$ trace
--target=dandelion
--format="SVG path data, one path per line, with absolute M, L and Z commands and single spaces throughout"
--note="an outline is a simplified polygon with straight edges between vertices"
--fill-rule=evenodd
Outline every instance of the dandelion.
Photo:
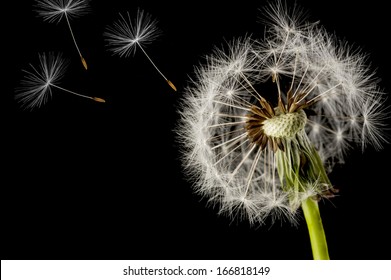
M 70 24 L 70 19 L 79 17 L 89 12 L 90 9 L 89 4 L 89 0 L 37 0 L 35 5 L 37 13 L 42 16 L 45 21 L 52 22 L 60 22 L 64 17 L 66 21 L 71 34 L 72 38 L 81 60 L 83 66 L 87 70 L 88 66 L 86 61 L 82 55 L 77 43 Z
M 52 90 L 53 88 L 82 97 L 90 99 L 99 102 L 105 102 L 103 98 L 86 96 L 61 87 L 57 85 L 64 76 L 67 64 L 60 54 L 48 53 L 39 54 L 39 63 L 38 67 L 34 66 L 30 63 L 30 70 L 22 70 L 25 74 L 24 78 L 22 79 L 20 87 L 17 88 L 15 98 L 25 109 L 29 109 L 31 110 L 37 107 L 39 108 L 49 100 L 52 95 Z
M 268 16 L 266 34 L 261 41 L 248 36 L 230 41 L 225 48 L 216 48 L 195 71 L 196 77 L 187 89 L 179 112 L 181 117 L 177 130 L 185 169 L 194 182 L 194 189 L 220 208 L 220 213 L 245 218 L 252 223 L 264 223 L 269 216 L 273 220 L 280 218 L 296 223 L 301 207 L 307 222 L 314 259 L 329 259 L 326 240 L 318 205 L 320 199 L 333 197 L 337 192 L 327 176 L 336 163 L 343 163 L 347 151 L 357 145 L 364 149 L 368 144 L 380 149 L 387 140 L 384 131 L 388 117 L 384 103 L 384 95 L 380 92 L 373 73 L 369 69 L 363 54 L 338 41 L 317 23 L 305 22 L 301 15 L 291 11 L 278 1 L 264 10 Z
M 157 26 L 157 21 L 151 18 L 151 16 L 139 8 L 137 11 L 136 19 L 132 20 L 129 13 L 127 12 L 125 17 L 123 14 L 119 14 L 120 18 L 112 26 L 108 26 L 104 33 L 109 49 L 115 54 L 127 57 L 136 52 L 137 47 L 141 49 L 141 50 L 153 66 L 166 81 L 171 88 L 175 91 L 177 90 L 174 84 L 169 80 L 165 76 L 158 68 L 144 49 L 145 46 L 149 44 L 161 34 Z

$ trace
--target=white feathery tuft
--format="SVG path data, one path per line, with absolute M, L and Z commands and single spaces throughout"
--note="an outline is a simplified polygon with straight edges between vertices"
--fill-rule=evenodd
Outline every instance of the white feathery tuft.
M 44 20 L 50 22 L 60 22 L 64 16 L 71 18 L 75 18 L 80 17 L 90 12 L 89 0 L 35 0 L 35 6 L 34 4 L 35 10 L 39 16 L 43 17 Z
M 32 109 L 41 107 L 43 105 L 49 100 L 52 94 L 51 86 L 60 82 L 64 75 L 66 70 L 67 64 L 61 54 L 47 53 L 38 54 L 39 58 L 39 64 L 37 68 L 30 63 L 30 70 L 23 70 L 25 75 L 16 91 L 15 99 L 21 104 L 23 108 L 32 110 Z

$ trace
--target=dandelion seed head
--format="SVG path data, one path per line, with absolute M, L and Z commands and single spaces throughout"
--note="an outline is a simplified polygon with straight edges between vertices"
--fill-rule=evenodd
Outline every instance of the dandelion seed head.
M 208 197 L 212 203 L 220 206 L 220 213 L 245 219 L 252 223 L 263 223 L 267 217 L 287 219 L 295 224 L 298 207 L 304 199 L 328 197 L 333 187 L 327 176 L 336 163 L 344 163 L 347 151 L 356 146 L 364 148 L 369 145 L 379 148 L 388 141 L 384 130 L 389 116 L 388 108 L 384 106 L 384 95 L 380 93 L 374 74 L 368 66 L 367 57 L 331 35 L 318 22 L 312 23 L 304 20 L 304 14 L 295 6 L 292 10 L 278 1 L 266 8 L 267 26 L 265 37 L 259 40 L 247 37 L 232 40 L 223 47 L 215 49 L 195 71 L 195 77 L 187 89 L 179 112 L 181 117 L 177 130 L 185 169 L 197 192 Z

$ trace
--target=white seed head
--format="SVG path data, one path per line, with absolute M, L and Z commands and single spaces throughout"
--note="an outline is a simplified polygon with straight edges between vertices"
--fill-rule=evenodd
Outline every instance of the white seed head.
M 357 144 L 363 147 L 371 143 L 378 149 L 387 140 L 384 129 L 388 115 L 388 108 L 384 106 L 384 96 L 380 91 L 364 55 L 349 48 L 347 44 L 338 40 L 317 23 L 306 23 L 296 9 L 290 12 L 278 1 L 266 10 L 268 16 L 266 34 L 259 40 L 247 37 L 233 40 L 226 48 L 216 49 L 195 71 L 196 77 L 187 89 L 180 111 L 181 118 L 177 129 L 185 170 L 191 179 L 197 192 L 209 198 L 211 202 L 220 206 L 221 212 L 235 217 L 238 211 L 251 222 L 262 222 L 269 216 L 294 218 L 298 207 L 308 195 L 321 197 L 332 188 L 326 173 L 331 171 L 335 163 L 343 163 L 347 150 Z

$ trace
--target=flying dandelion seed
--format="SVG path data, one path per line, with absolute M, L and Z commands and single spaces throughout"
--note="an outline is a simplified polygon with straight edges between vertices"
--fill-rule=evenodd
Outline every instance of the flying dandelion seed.
M 72 94 L 99 102 L 105 102 L 103 98 L 86 96 L 61 87 L 57 85 L 64 76 L 67 64 L 60 54 L 49 53 L 47 54 L 39 54 L 39 64 L 37 68 L 30 63 L 30 70 L 22 70 L 25 74 L 24 78 L 22 79 L 20 87 L 17 88 L 15 98 L 21 104 L 23 108 L 32 110 L 32 109 L 41 107 L 52 97 L 52 88 L 58 89 Z
M 177 129 L 185 170 L 194 182 L 194 189 L 220 207 L 220 213 L 245 218 L 252 223 L 263 223 L 268 218 L 287 218 L 294 223 L 301 207 L 308 225 L 314 258 L 329 259 L 327 245 L 317 203 L 319 199 L 332 197 L 336 192 L 327 176 L 336 163 L 343 163 L 347 150 L 357 144 L 364 149 L 369 143 L 379 150 L 387 140 L 385 132 L 389 109 L 384 106 L 384 95 L 380 92 L 373 73 L 369 69 L 363 54 L 354 51 L 338 41 L 317 24 L 305 22 L 297 10 L 291 11 L 279 1 L 266 9 L 268 27 L 264 39 L 256 40 L 249 37 L 236 39 L 229 43 L 227 48 L 216 49 L 196 70 L 196 79 L 187 89 L 180 111 L 181 119 Z
M 166 81 L 171 88 L 175 91 L 177 90 L 174 84 L 169 80 L 165 76 L 158 68 L 144 49 L 145 46 L 151 43 L 159 36 L 160 32 L 157 27 L 157 21 L 152 19 L 151 16 L 140 9 L 138 9 L 135 20 L 132 20 L 128 12 L 124 15 L 120 14 L 120 18 L 111 26 L 107 27 L 104 33 L 109 49 L 115 54 L 127 57 L 136 52 L 137 47 L 141 49 L 141 50 L 153 66 Z
M 70 24 L 70 19 L 80 17 L 89 12 L 90 8 L 89 4 L 89 0 L 37 0 L 35 5 L 37 13 L 42 16 L 45 21 L 52 22 L 60 22 L 64 16 L 72 37 L 75 46 L 77 50 L 81 60 L 83 67 L 87 70 L 88 66 L 86 61 L 82 55 L 77 43 Z

